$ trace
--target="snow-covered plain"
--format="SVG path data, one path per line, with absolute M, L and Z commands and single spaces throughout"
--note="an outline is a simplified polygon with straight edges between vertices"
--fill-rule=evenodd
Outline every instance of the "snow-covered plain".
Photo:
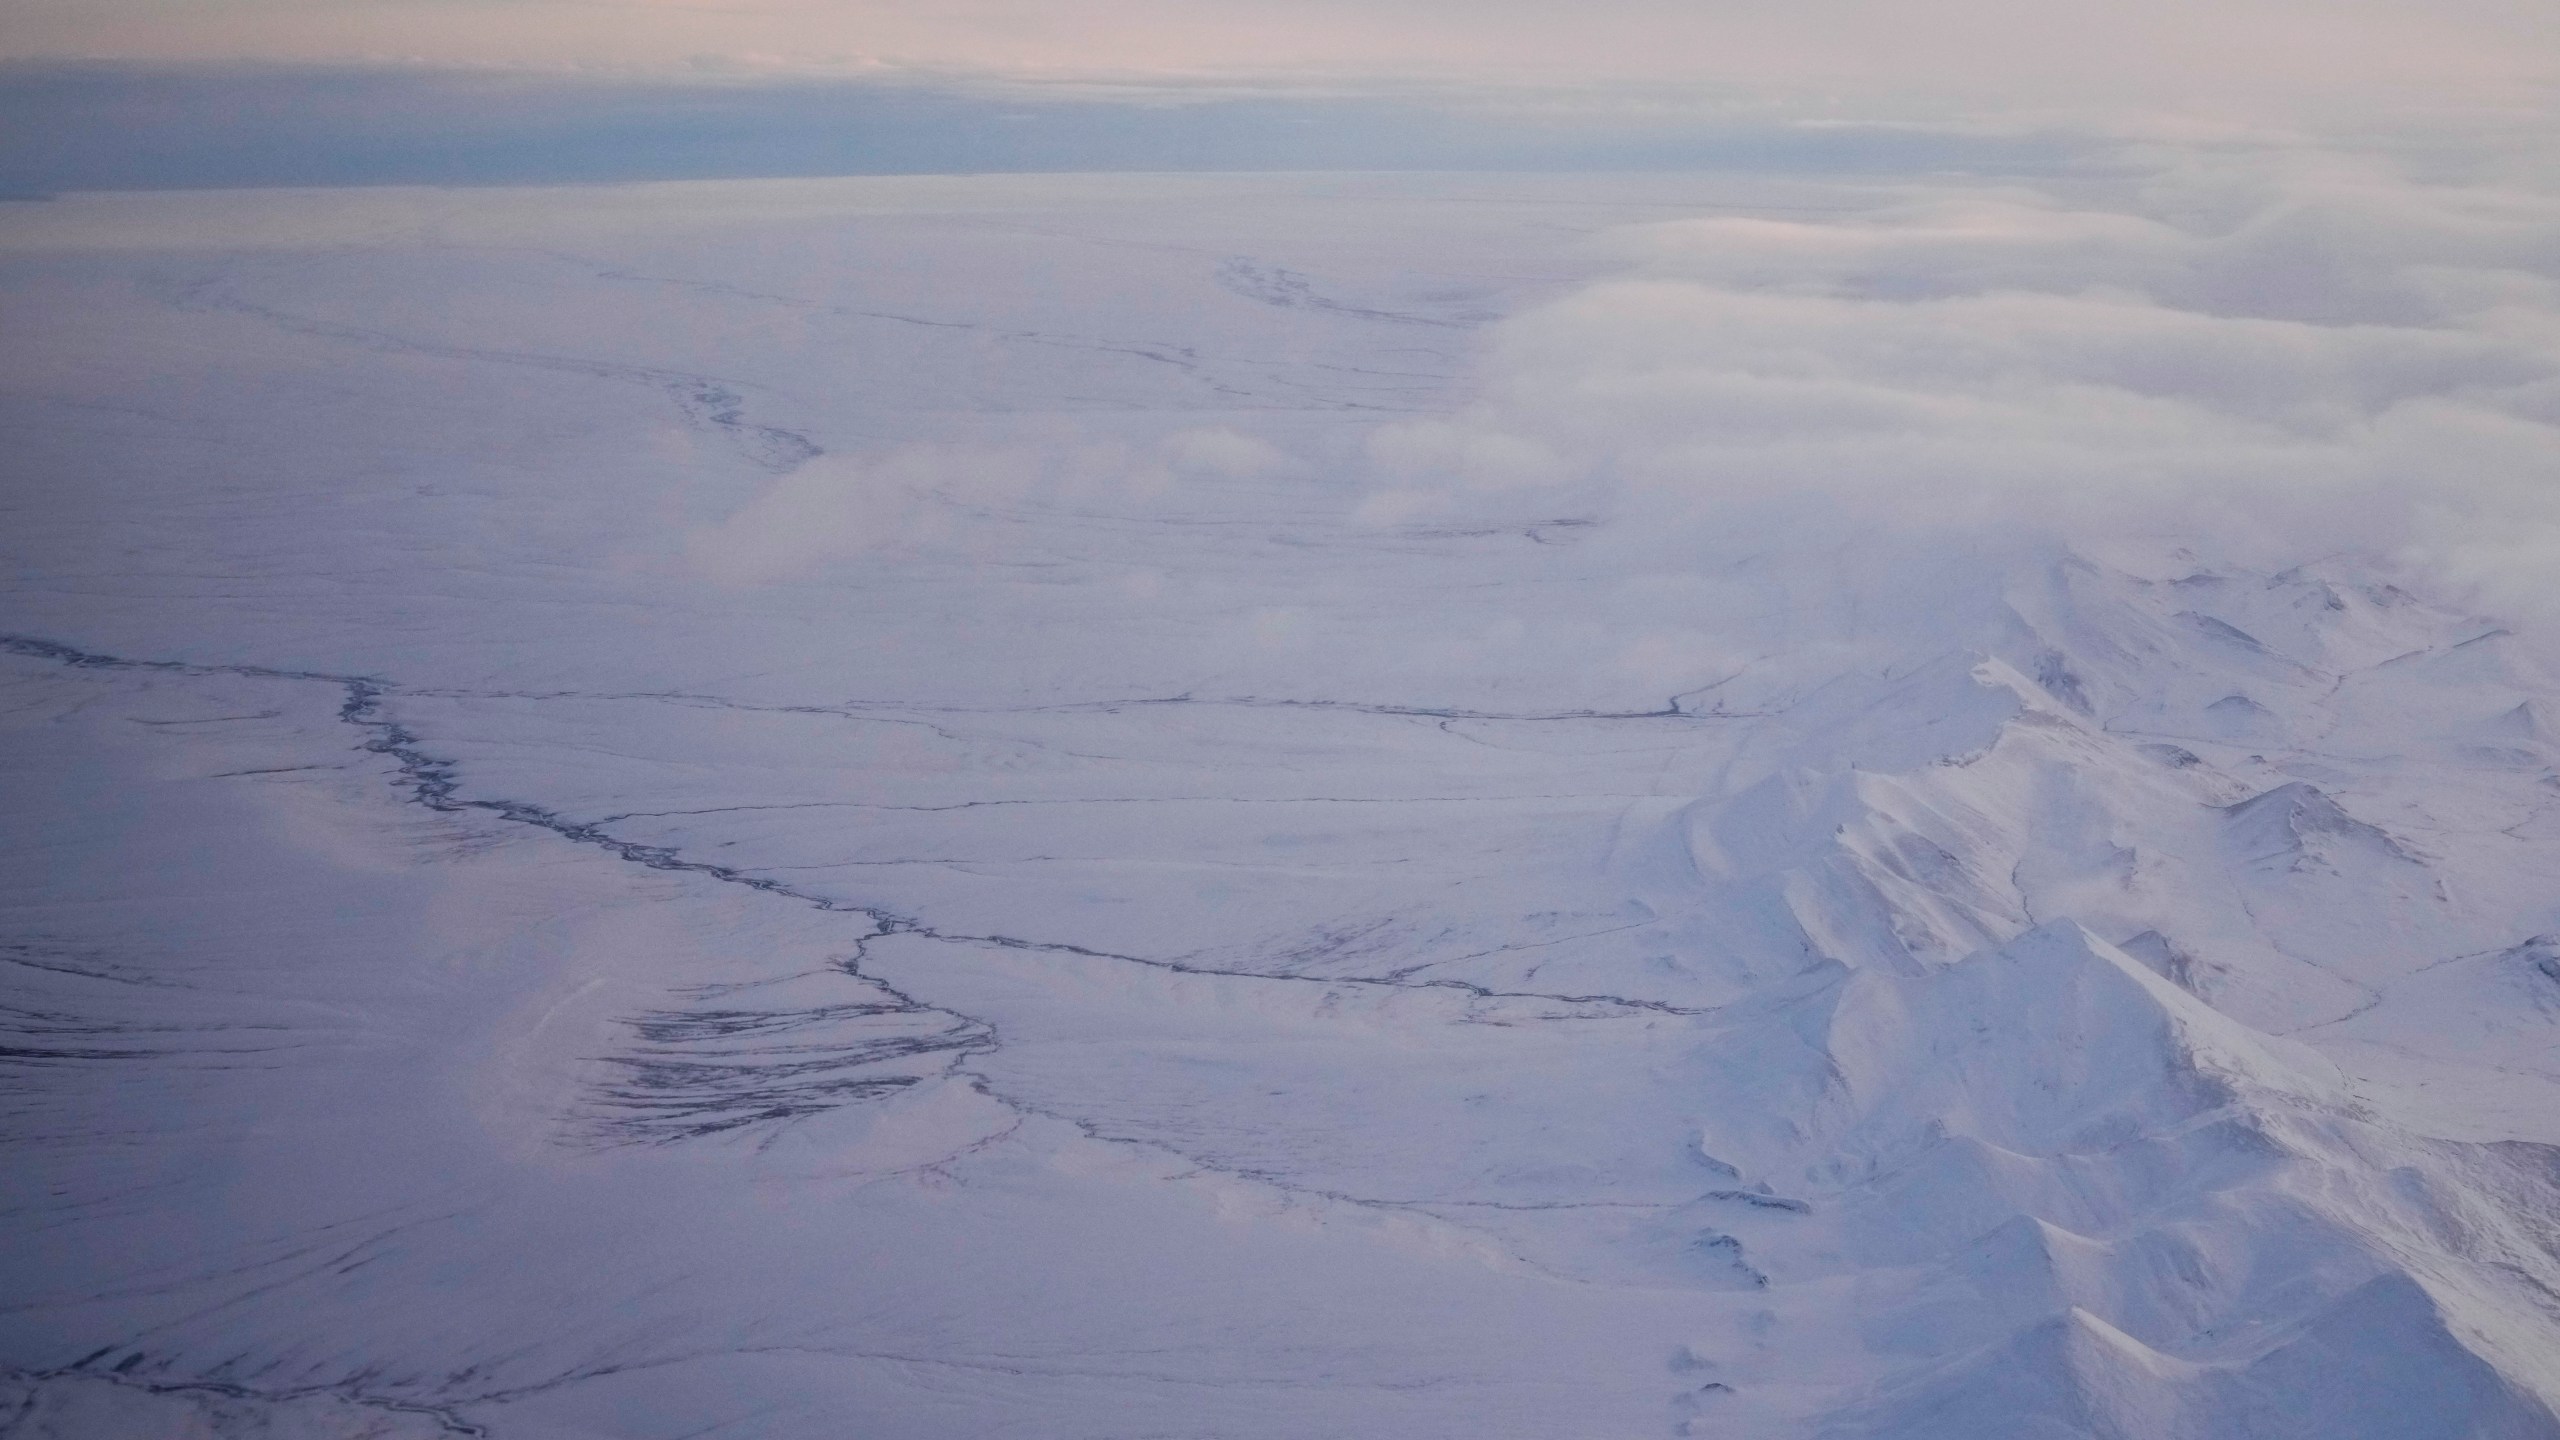
M 2153 161 L 2060 181 L 1505 176 L 995 177 L 498 190 L 92 195 L 3 208 L 0 812 L 0 1434 L 1036 1437 L 2560 1437 L 2560 748 L 2546 592 L 2560 416 L 2560 204 L 2511 186 L 2422 186 L 2327 161 Z

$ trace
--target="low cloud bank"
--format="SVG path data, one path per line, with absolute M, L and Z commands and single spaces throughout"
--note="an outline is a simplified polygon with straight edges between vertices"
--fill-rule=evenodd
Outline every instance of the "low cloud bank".
M 1627 273 L 1506 323 L 1493 343 L 1479 397 L 1459 415 L 1381 429 L 1367 447 L 1378 485 L 1362 509 L 1374 523 L 1414 523 L 1523 508 L 1603 513 L 1633 568 L 1836 542 L 1898 546 L 1954 536 L 1975 547 L 2044 536 L 2140 565 L 2174 565 L 2181 549 L 2228 562 L 2276 568 L 2350 550 L 2424 568 L 2495 610 L 2560 621 L 2560 199 L 2515 185 L 2416 182 L 2384 166 L 2304 153 L 2190 157 L 2112 195 L 1971 186 L 1919 187 L 1869 212 L 1829 222 L 1705 217 L 1617 234 Z
M 1601 236 L 1617 273 L 1493 326 L 1457 410 L 1354 430 L 1340 452 L 1285 454 L 1311 432 L 1182 431 L 1153 444 L 1076 440 L 1014 448 L 923 447 L 813 464 L 689 542 L 694 571 L 724 584 L 788 582 L 918 548 L 966 556 L 1082 545 L 1055 523 L 1068 514 L 1172 515 L 1226 496 L 1233 524 L 1333 505 L 1339 528 L 1308 525 L 1283 598 L 1206 569 L 1127 599 L 1227 626 L 1201 655 L 1306 653 L 1310 686 L 1351 674 L 1425 694 L 1536 691 L 1542 703 L 1645 707 L 1709 692 L 1733 705 L 1967 646 L 2003 613 L 2003 586 L 2066 549 L 2164 579 L 2215 566 L 2272 572 L 2344 556 L 2521 626 L 2560 652 L 2560 197 L 2495 174 L 2430 179 L 2326 150 L 2195 147 L 2161 157 L 2145 177 L 2033 188 L 1968 179 L 1899 182 L 1829 219 L 1714 216 L 1642 225 Z

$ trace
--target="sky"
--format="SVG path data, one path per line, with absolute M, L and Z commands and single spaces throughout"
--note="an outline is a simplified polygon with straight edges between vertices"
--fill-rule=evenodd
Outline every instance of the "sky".
M 2560 8 L 2541 0 L 1962 0 L 1586 0 L 1583 4 L 1433 0 L 15 0 L 0 13 L 0 58 L 201 62 L 394 63 L 676 73 L 927 74 L 1155 84 L 1224 80 L 1307 86 L 1395 83 L 1513 86 L 1714 86 L 1817 103 L 2139 110 L 2238 116 L 2289 105 L 2536 104 L 2560 74 Z
M 1576 4 L 1449 0 L 7 0 L 0 4 L 0 195 L 196 184 L 376 184 L 1120 169 L 1938 169 L 2054 169 L 2053 137 L 2228 143 L 2348 133 L 2389 142 L 2546 126 L 2560 93 L 2560 6 L 2542 0 L 1589 0 Z
M 519 183 L 832 174 L 1209 169 L 1701 169 L 2053 172 L 2132 137 L 2183 145 L 2281 142 L 2304 135 L 2476 151 L 2475 136 L 2546 131 L 2560 93 L 2560 7 L 2543 0 L 2167 0 L 2146 4 L 2067 0 L 1801 0 L 1595 0 L 1570 7 L 1506 0 L 635 0 L 11 0 L 0 8 L 0 195 L 94 189 L 371 183 Z

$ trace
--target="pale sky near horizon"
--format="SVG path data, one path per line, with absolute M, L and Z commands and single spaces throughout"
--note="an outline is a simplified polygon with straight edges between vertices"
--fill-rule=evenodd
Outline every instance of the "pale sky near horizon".
M 2353 0 L 2315 5 L 2304 0 L 1933 0 L 1925 5 L 1874 0 L 1588 0 L 1572 6 L 1516 0 L 696 0 L 11 0 L 0 14 L 0 58 L 189 61 L 387 61 L 644 71 L 721 68 L 862 72 L 888 67 L 1040 77 L 1146 79 L 1217 77 L 1312 81 L 1422 80 L 1464 84 L 1708 84 L 1803 96 L 1907 97 L 1969 108 L 2102 106 L 2235 113 L 2305 104 L 2323 109 L 2471 104 L 2545 109 L 2560 78 L 2560 5 L 2547 0 Z

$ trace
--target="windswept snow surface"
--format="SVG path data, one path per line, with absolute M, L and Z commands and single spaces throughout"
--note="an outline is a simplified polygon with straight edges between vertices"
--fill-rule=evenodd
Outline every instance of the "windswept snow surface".
M 2283 163 L 2123 166 L 2092 178 L 1871 184 L 1655 177 L 978 178 L 476 191 L 79 196 L 0 210 L 7 587 L 0 601 L 0 1435 L 1637 1438 L 2522 1440 L 2560 1435 L 2560 711 L 2546 610 L 2560 358 L 2560 208 L 2528 192 Z

